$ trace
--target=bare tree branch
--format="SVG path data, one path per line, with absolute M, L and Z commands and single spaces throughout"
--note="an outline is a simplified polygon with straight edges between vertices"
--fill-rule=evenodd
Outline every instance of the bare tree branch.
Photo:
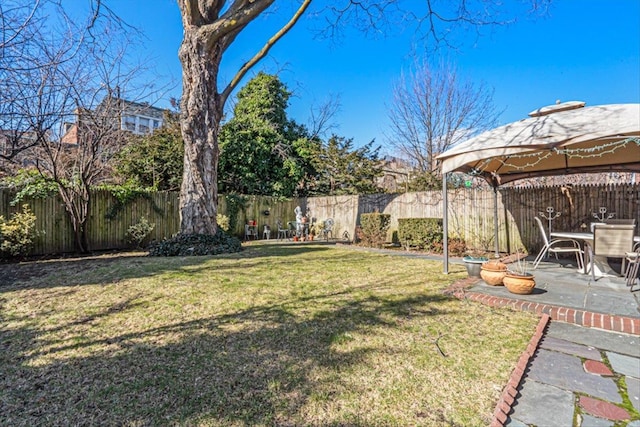
M 493 105 L 493 92 L 482 84 L 478 85 L 459 79 L 454 68 L 444 64 L 432 68 L 426 62 L 416 65 L 414 70 L 408 76 L 403 75 L 394 86 L 394 96 L 393 103 L 389 108 L 389 116 L 391 123 L 390 133 L 386 136 L 392 146 L 405 158 L 409 160 L 422 172 L 436 172 L 435 156 L 469 136 L 495 126 L 499 113 Z
M 311 0 L 304 0 L 288 22 L 270 38 L 260 50 L 248 61 L 242 66 L 221 94 L 221 101 L 223 104 L 242 79 L 251 68 L 267 55 L 269 51 L 273 46 L 278 41 L 295 25 L 307 9 L 311 3 Z
M 10 46 L 20 38 L 23 32 L 30 26 L 35 17 L 36 13 L 39 9 L 41 4 L 41 0 L 37 0 L 31 5 L 12 5 L 11 3 L 4 5 L 0 4 L 0 20 L 1 24 L 0 31 L 1 35 L 0 44 L 0 51 L 4 51 L 5 48 Z M 28 12 L 26 16 L 22 17 L 20 16 L 19 11 L 27 7 Z
M 7 67 L 0 69 L 0 129 L 5 129 L 0 136 L 0 159 L 36 167 L 40 174 L 47 179 L 55 181 L 74 229 L 77 248 L 80 252 L 89 250 L 86 223 L 89 214 L 90 196 L 89 188 L 104 180 L 110 170 L 112 158 L 127 139 L 126 132 L 120 129 L 123 109 L 120 93 L 127 94 L 129 100 L 143 99 L 148 82 L 137 88 L 134 82 L 141 72 L 141 67 L 127 62 L 127 50 L 133 33 L 117 32 L 113 28 L 121 28 L 122 22 L 100 15 L 106 8 L 98 0 L 88 25 L 76 25 L 54 1 L 49 12 L 57 25 L 52 29 L 44 19 L 34 19 L 22 31 L 20 44 L 11 46 L 15 53 Z M 75 129 L 72 136 L 64 135 L 71 129 Z
M 444 1 L 429 0 L 409 2 L 401 2 L 397 0 L 362 1 L 354 0 L 337 0 L 321 12 L 326 18 L 323 34 L 332 37 L 340 36 L 343 28 L 354 27 L 372 35 L 386 35 L 406 31 L 410 28 L 415 29 L 416 41 L 420 40 L 427 46 L 436 49 L 440 46 L 455 48 L 460 44 L 454 38 L 471 29 L 478 37 L 483 29 L 515 23 L 517 16 L 521 15 L 522 4 L 509 4 L 497 1 L 468 0 Z M 528 13 L 545 14 L 551 0 L 530 0 Z
M 311 138 L 317 138 L 321 136 L 324 136 L 332 130 L 336 128 L 336 125 L 332 121 L 340 110 L 341 106 L 340 95 L 333 96 L 331 94 L 326 101 L 316 107 L 312 106 L 310 110 L 310 116 L 308 125 Z

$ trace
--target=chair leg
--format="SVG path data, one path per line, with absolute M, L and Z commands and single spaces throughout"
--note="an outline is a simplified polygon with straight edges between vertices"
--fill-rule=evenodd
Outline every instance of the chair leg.
M 580 251 L 576 251 L 576 258 L 578 269 L 579 270 L 585 272 L 585 267 L 582 250 L 578 250 Z
M 640 267 L 640 254 L 636 253 L 633 258 L 629 258 L 626 269 L 625 273 L 626 285 L 630 287 L 632 292 L 635 291 L 634 288 L 638 281 L 638 274 Z
M 545 245 L 540 251 L 534 261 L 533 265 L 533 269 L 536 269 L 538 265 L 544 257 L 548 251 L 549 247 L 548 245 Z
M 584 274 L 589 274 L 591 267 L 591 263 L 589 247 L 585 245 L 583 254 L 583 258 Z
M 594 254 L 592 249 L 589 245 L 589 252 L 588 250 L 589 256 L 589 260 L 591 273 L 592 279 L 594 282 L 598 280 L 597 279 L 595 273 L 595 263 Z

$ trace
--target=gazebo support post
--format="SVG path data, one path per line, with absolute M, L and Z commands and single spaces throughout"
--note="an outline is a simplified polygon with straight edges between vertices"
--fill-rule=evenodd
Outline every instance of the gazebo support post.
M 449 259 L 448 250 L 448 203 L 447 180 L 447 174 L 443 173 L 442 177 L 443 195 L 443 256 L 443 273 L 448 274 Z
M 498 207 L 497 203 L 498 199 L 498 188 L 495 184 L 493 187 L 494 195 L 494 229 L 495 251 L 495 258 L 500 258 L 499 251 L 499 233 L 498 228 L 499 224 L 498 217 Z

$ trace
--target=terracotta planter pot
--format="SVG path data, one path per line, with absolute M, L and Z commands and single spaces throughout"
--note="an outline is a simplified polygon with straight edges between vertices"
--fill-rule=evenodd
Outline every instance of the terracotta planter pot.
M 503 284 L 503 279 L 507 272 L 507 266 L 503 263 L 496 260 L 492 260 L 494 261 L 489 261 L 482 264 L 480 276 L 488 285 L 494 286 L 498 286 Z
M 507 271 L 507 265 L 504 263 L 498 260 L 492 260 L 486 262 L 482 264 L 482 268 L 486 270 L 493 271 Z
M 535 286 L 535 280 L 534 276 L 530 274 L 524 275 L 511 272 L 507 272 L 503 280 L 504 285 L 511 293 L 524 295 L 525 294 L 531 294 Z

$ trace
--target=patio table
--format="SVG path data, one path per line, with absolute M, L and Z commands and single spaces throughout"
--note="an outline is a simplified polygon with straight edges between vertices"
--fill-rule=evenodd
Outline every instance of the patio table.
M 596 255 L 590 262 L 588 266 L 585 262 L 583 270 L 579 269 L 579 272 L 586 274 L 590 273 L 590 267 L 593 266 L 595 275 L 600 277 L 612 275 L 619 276 L 608 264 L 606 257 Z M 551 232 L 549 236 L 559 238 L 573 239 L 582 243 L 582 249 L 585 250 L 584 243 L 592 243 L 593 239 L 593 233 L 587 232 Z M 634 236 L 634 242 L 640 242 L 640 236 Z

